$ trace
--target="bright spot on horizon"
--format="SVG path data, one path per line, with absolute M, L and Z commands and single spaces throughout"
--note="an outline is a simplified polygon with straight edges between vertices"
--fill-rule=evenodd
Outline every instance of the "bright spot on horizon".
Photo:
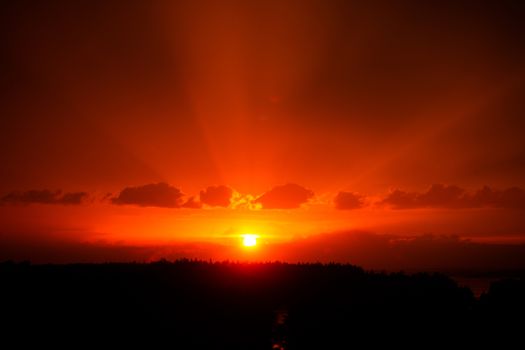
M 253 234 L 244 234 L 243 236 L 242 234 L 243 240 L 243 246 L 248 247 L 252 247 L 256 245 L 258 236 Z

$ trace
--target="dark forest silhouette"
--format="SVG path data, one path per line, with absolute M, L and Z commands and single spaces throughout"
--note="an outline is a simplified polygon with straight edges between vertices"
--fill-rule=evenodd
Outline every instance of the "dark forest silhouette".
M 447 344 L 461 342 L 472 345 L 495 341 L 499 344 L 519 340 L 524 329 L 525 283 L 523 279 L 502 280 L 492 284 L 490 290 L 476 300 L 469 288 L 461 287 L 446 275 L 421 273 L 416 274 L 368 272 L 353 265 L 328 264 L 242 263 L 179 260 L 174 263 L 163 260 L 154 263 L 42 265 L 7 262 L 0 264 L 0 305 L 3 335 L 14 339 L 19 344 L 36 341 L 40 344 L 59 344 L 70 338 L 77 344 L 91 343 L 100 344 L 109 340 L 121 343 L 164 342 L 167 348 L 250 349 L 326 349 L 351 348 L 364 342 L 371 346 L 381 344 L 427 347 L 423 344 Z

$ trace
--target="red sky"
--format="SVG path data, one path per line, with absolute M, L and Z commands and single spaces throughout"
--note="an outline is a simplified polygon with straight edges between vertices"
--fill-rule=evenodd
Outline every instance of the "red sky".
M 0 258 L 39 261 L 87 261 L 151 259 L 163 256 L 231 259 L 338 260 L 378 267 L 525 267 L 522 251 L 525 240 L 525 68 L 525 8 L 520 1 L 213 1 L 109 1 L 13 1 L 0 4 Z M 259 234 L 259 246 L 250 250 L 240 247 L 242 233 Z

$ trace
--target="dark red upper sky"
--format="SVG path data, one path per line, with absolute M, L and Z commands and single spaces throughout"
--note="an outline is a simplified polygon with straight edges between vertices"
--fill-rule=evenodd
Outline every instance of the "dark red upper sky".
M 230 238 L 251 231 L 270 244 L 289 244 L 313 235 L 358 230 L 412 237 L 426 233 L 493 242 L 525 242 L 525 80 L 525 5 L 520 1 L 107 1 L 4 1 L 0 6 L 0 231 L 3 242 L 96 242 L 131 244 L 190 242 L 231 245 Z

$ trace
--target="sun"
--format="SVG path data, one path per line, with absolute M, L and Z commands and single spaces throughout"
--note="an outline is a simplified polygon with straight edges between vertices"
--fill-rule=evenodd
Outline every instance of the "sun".
M 246 247 L 251 247 L 256 246 L 258 236 L 253 234 L 245 234 L 241 236 L 243 237 L 242 245 Z

